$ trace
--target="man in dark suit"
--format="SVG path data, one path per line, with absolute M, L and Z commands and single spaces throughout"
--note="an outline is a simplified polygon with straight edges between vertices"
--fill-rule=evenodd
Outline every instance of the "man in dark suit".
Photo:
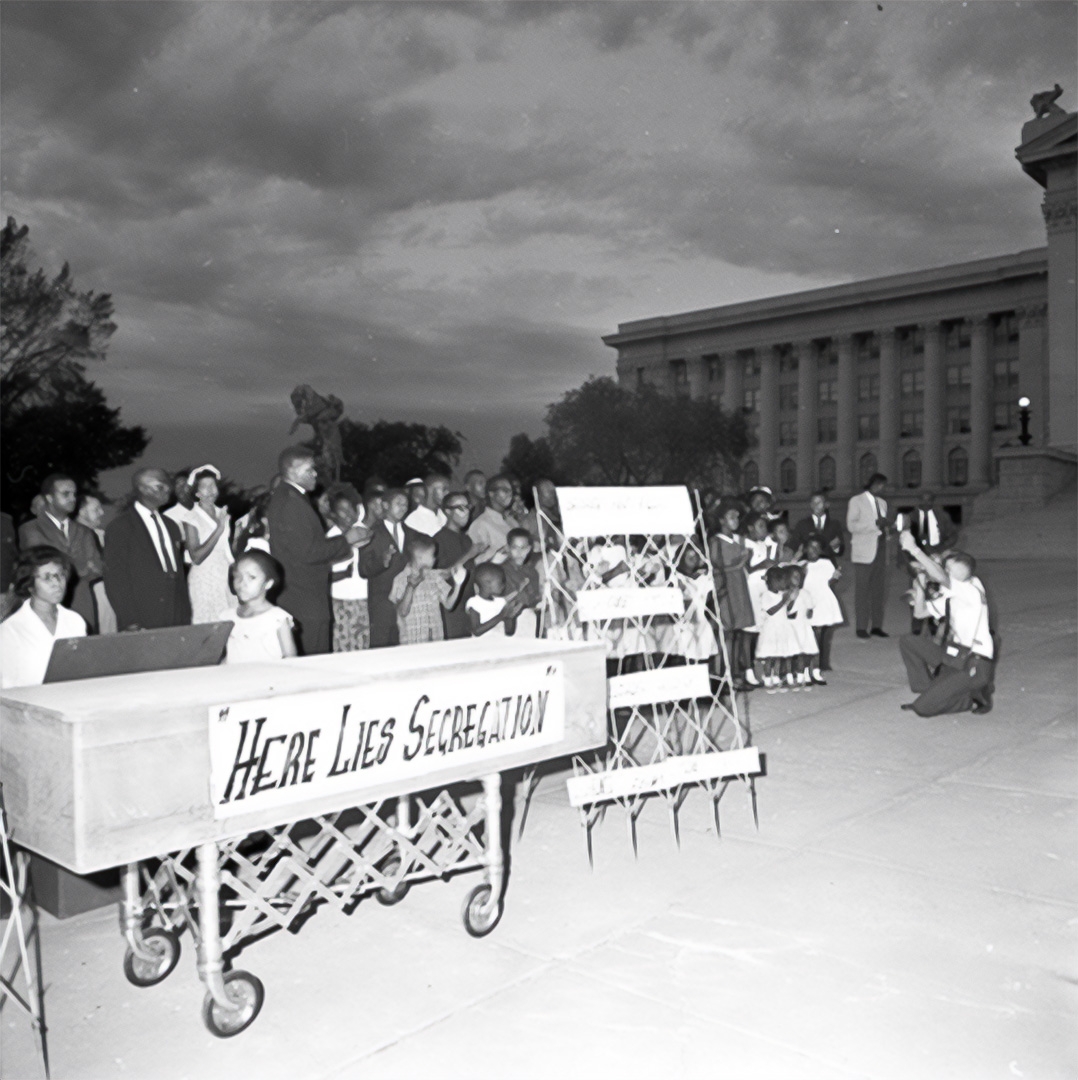
M 402 489 L 392 489 L 383 495 L 385 510 L 383 520 L 375 526 L 370 544 L 361 551 L 359 562 L 360 574 L 369 581 L 368 601 L 371 630 L 370 648 L 390 646 L 400 644 L 395 607 L 389 598 L 393 580 L 408 565 L 405 550 L 409 539 L 417 534 L 402 523 L 409 512 L 409 497 Z
M 843 555 L 845 551 L 845 534 L 841 523 L 833 518 L 829 511 L 829 502 L 825 492 L 815 492 L 810 499 L 810 514 L 797 522 L 791 531 L 790 546 L 796 551 L 803 548 L 809 537 L 815 537 L 820 540 L 825 556 L 834 560 Z
M 958 537 L 958 531 L 949 514 L 941 508 L 935 506 L 935 492 L 924 491 L 919 507 L 901 514 L 900 530 L 909 531 L 920 550 L 937 561 L 941 553 L 952 549 Z M 912 582 L 911 633 L 919 636 L 926 620 L 934 633 L 936 622 L 927 611 L 923 594 L 924 580 L 918 573 L 918 562 L 904 552 L 903 557 Z
M 71 477 L 58 473 L 47 476 L 40 489 L 44 504 L 35 518 L 23 524 L 19 531 L 19 543 L 22 550 L 37 546 L 49 546 L 64 552 L 71 560 L 73 573 L 65 603 L 84 618 L 90 632 L 96 632 L 98 624 L 93 596 L 93 585 L 103 577 L 104 567 L 102 555 L 96 535 L 73 517 L 77 501 L 77 485 Z
M 14 570 L 19 554 L 16 530 L 13 517 L 5 512 L 0 512 L 0 619 L 5 618 L 13 609 L 16 603 L 12 589 L 14 582 Z
M 284 582 L 276 603 L 293 616 L 297 641 L 301 654 L 310 655 L 330 652 L 332 615 L 330 599 L 330 578 L 333 564 L 352 558 L 352 548 L 366 538 L 367 531 L 357 524 L 340 536 L 326 538 L 324 527 L 308 496 L 318 483 L 314 454 L 307 447 L 291 447 L 281 453 L 278 461 L 280 480 L 268 503 L 266 517 L 272 556 L 282 565 Z
M 183 565 L 183 541 L 178 526 L 159 512 L 168 501 L 172 491 L 169 475 L 160 469 L 147 467 L 136 472 L 133 481 L 135 499 L 131 507 L 116 516 L 105 532 L 105 588 L 120 630 L 152 629 L 190 624 L 191 612 Z

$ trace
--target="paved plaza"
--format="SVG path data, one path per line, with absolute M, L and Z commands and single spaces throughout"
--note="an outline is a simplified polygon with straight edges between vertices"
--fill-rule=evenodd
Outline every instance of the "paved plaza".
M 248 947 L 237 962 L 266 983 L 266 1007 L 251 1029 L 228 1042 L 210 1037 L 200 1021 L 201 992 L 189 937 L 177 971 L 158 987 L 139 991 L 124 981 L 118 919 L 112 910 L 44 924 L 43 946 L 53 1078 L 158 1080 L 375 1080 L 412 1077 L 577 1078 L 634 1077 L 921 1080 L 1067 1080 L 1078 1075 L 1078 727 L 1075 714 L 1076 572 L 1073 554 L 1065 558 L 984 561 L 979 572 L 995 599 L 1004 646 L 993 713 L 922 719 L 897 707 L 909 698 L 895 640 L 860 642 L 841 630 L 829 687 L 807 693 L 753 694 L 749 704 L 753 737 L 766 756 L 767 774 L 758 780 L 759 832 L 741 789 L 732 788 L 722 802 L 720 841 L 706 797 L 693 792 L 682 811 L 680 851 L 661 803 L 650 805 L 641 816 L 635 860 L 621 811 L 612 811 L 595 833 L 595 868 L 589 868 L 577 814 L 567 804 L 562 772 L 544 777 L 513 855 L 504 920 L 490 937 L 473 941 L 462 929 L 458 910 L 476 875 L 416 886 L 397 908 L 364 901 L 351 917 L 320 910 L 297 934 L 277 933 Z M 24 1017 L 4 1009 L 2 1076 L 15 1080 L 42 1076 Z M 899 573 L 892 571 L 888 628 L 896 635 L 905 625 Z

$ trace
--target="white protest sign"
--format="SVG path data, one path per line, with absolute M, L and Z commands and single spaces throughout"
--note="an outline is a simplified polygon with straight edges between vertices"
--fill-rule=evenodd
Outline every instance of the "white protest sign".
M 627 674 L 608 679 L 608 707 L 612 709 L 708 697 L 712 694 L 707 663 L 698 663 Z
M 654 535 L 676 534 L 689 535 L 695 531 L 695 522 L 688 490 L 682 486 L 659 486 L 655 487 L 602 487 L 556 488 L 563 533 L 568 537 L 584 537 L 639 534 Z
M 474 764 L 477 773 L 498 771 L 498 758 L 525 748 L 550 746 L 563 739 L 565 728 L 564 666 L 558 659 L 491 670 L 427 674 L 412 682 L 377 683 L 353 689 L 322 690 L 209 707 L 210 787 L 217 819 L 293 803 L 328 794 L 354 794 L 359 805 L 363 791 L 389 781 L 415 779 L 420 788 L 423 777 L 440 767 Z
M 600 588 L 580 590 L 577 597 L 577 612 L 582 622 L 590 622 L 661 615 L 679 615 L 684 611 L 685 603 L 681 590 L 675 587 L 621 587 L 605 586 Z
M 637 795 L 672 789 L 682 785 L 706 780 L 737 776 L 749 776 L 760 772 L 759 750 L 756 746 L 721 752 L 674 757 L 653 765 L 619 769 L 573 777 L 566 781 L 570 805 L 577 807 Z

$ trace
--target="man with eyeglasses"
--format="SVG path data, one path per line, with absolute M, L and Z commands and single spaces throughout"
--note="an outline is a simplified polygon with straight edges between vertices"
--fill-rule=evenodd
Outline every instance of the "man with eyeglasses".
M 448 522 L 433 538 L 437 548 L 436 567 L 440 569 L 449 569 L 469 552 L 477 553 L 466 531 L 472 511 L 467 492 L 452 492 L 445 497 L 441 506 Z M 469 578 L 462 587 L 455 606 L 442 612 L 446 639 L 465 638 L 471 635 L 469 619 L 465 607 L 467 600 L 472 594 L 472 583 Z
M 191 612 L 183 565 L 183 543 L 178 526 L 160 512 L 171 496 L 172 488 L 168 474 L 159 468 L 147 467 L 137 471 L 133 476 L 134 501 L 131 507 L 119 514 L 106 529 L 104 550 L 105 564 L 104 580 L 108 598 L 116 614 L 119 630 L 150 629 L 190 624 Z
M 514 497 L 513 486 L 508 477 L 499 475 L 492 478 L 486 485 L 487 506 L 472 522 L 468 529 L 468 534 L 473 544 L 483 549 L 476 559 L 477 564 L 485 562 L 500 564 L 506 560 L 508 533 L 519 524 L 507 515 Z

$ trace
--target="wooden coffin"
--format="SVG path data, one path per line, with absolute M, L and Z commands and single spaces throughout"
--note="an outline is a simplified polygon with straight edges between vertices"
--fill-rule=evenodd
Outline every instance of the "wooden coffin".
M 0 775 L 12 839 L 80 874 L 393 796 L 449 784 L 601 746 L 607 741 L 604 645 L 489 637 L 250 665 L 155 672 L 74 681 L 5 691 L 0 712 Z

